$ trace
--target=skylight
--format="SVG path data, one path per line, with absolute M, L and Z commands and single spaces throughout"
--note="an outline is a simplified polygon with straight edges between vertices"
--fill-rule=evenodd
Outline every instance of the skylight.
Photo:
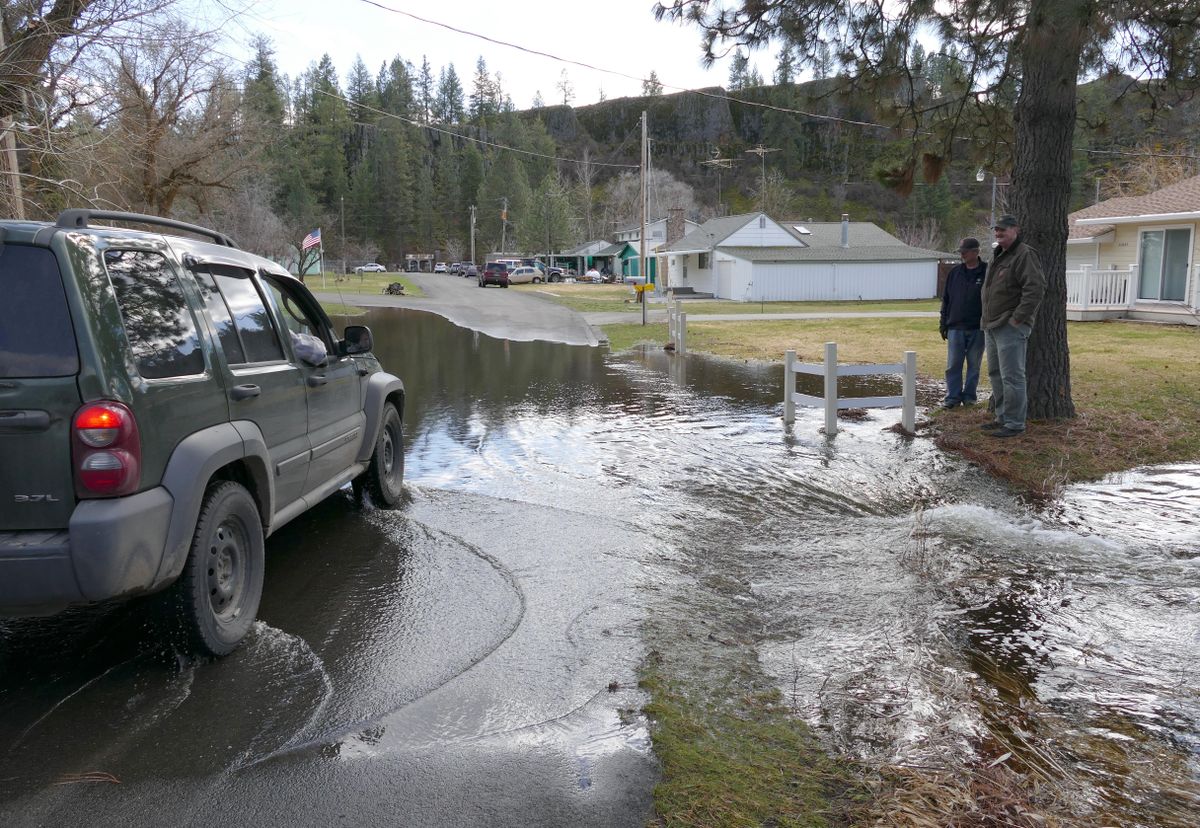
M 808 235 L 812 233 L 807 227 L 800 225 L 792 225 L 796 232 L 802 235 Z

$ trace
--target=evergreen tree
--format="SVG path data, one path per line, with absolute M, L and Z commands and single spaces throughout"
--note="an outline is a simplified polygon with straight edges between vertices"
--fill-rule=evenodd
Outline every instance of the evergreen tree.
M 785 85 L 793 83 L 795 72 L 795 62 L 792 49 L 790 45 L 785 45 L 779 55 L 774 80 L 777 85 Z
M 729 76 L 728 87 L 730 91 L 740 90 L 747 87 L 749 79 L 749 59 L 747 54 L 740 49 L 737 49 L 734 54 Z
M 417 92 L 420 116 L 419 121 L 427 124 L 431 122 L 434 109 L 434 82 L 432 69 L 427 57 L 423 56 L 422 66 L 417 81 Z
M 654 70 L 651 70 L 648 77 L 642 81 L 642 95 L 646 97 L 656 97 L 662 95 L 663 91 L 663 86 Z
M 477 121 L 484 119 L 498 111 L 495 104 L 496 86 L 488 72 L 487 65 L 482 55 L 477 60 L 472 90 L 469 99 L 469 106 L 471 118 Z
M 435 118 L 439 123 L 450 124 L 462 122 L 464 113 L 464 91 L 453 64 L 441 70 L 435 101 Z

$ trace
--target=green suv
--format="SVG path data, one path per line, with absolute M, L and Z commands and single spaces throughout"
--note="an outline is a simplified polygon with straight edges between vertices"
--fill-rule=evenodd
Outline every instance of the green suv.
M 107 211 L 66 210 L 54 224 L 0 220 L 0 616 L 48 615 L 78 604 L 149 593 L 181 645 L 193 652 L 223 656 L 235 648 L 254 622 L 263 586 L 265 537 L 348 483 L 386 508 L 402 498 L 404 385 L 372 356 L 370 330 L 350 325 L 339 339 L 321 307 L 302 283 L 273 261 L 241 251 L 222 233 L 168 219 Z M 95 220 L 139 224 L 204 238 L 91 225 Z

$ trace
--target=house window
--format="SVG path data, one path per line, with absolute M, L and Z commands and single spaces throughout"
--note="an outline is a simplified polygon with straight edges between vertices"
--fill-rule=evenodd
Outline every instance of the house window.
M 758 222 L 759 229 L 765 229 L 766 225 L 766 220 L 764 216 L 760 216 Z
M 706 252 L 698 254 L 698 269 L 710 269 L 710 254 Z
M 1142 231 L 1140 241 L 1138 298 L 1150 300 L 1185 301 L 1191 238 L 1191 228 L 1176 228 Z

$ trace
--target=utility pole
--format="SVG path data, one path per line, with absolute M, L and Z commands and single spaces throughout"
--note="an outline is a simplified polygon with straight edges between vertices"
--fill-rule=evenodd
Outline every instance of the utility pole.
M 507 252 L 506 234 L 508 209 L 508 197 L 502 197 L 502 203 L 503 203 L 501 215 L 502 227 L 502 233 L 501 254 L 506 254 Z
M 340 277 L 334 281 L 339 281 L 346 276 L 346 247 L 345 236 L 344 213 L 344 196 L 340 196 L 340 215 L 341 237 L 341 249 L 342 255 L 341 268 Z M 360 270 L 360 279 L 365 278 Z
M 646 290 L 649 286 L 648 265 L 646 251 L 647 217 L 647 177 L 648 155 L 648 120 L 647 111 L 642 112 L 642 134 L 640 175 L 641 189 L 640 194 L 641 210 L 640 255 L 639 264 L 642 281 L 640 297 L 642 306 L 642 326 L 647 325 Z
M 476 263 L 475 240 L 476 206 L 471 204 L 470 211 L 470 260 L 472 263 Z
M 765 212 L 766 185 L 765 170 L 765 155 L 772 152 L 780 151 L 779 148 L 767 148 L 760 144 L 753 149 L 745 150 L 749 154 L 755 154 L 760 157 L 762 168 L 762 174 L 759 204 L 760 211 Z

